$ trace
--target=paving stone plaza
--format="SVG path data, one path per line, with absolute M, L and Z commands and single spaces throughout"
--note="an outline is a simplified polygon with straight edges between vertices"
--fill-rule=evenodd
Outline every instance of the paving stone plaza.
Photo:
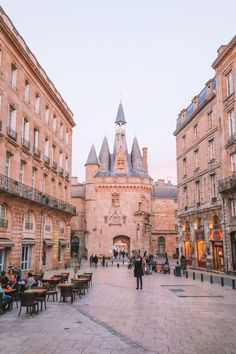
M 128 270 L 126 266 L 100 267 L 92 268 L 93 274 L 93 284 L 88 293 L 79 300 L 78 296 L 73 304 L 68 301 L 64 303 L 48 301 L 46 310 L 31 318 L 25 314 L 24 307 L 20 318 L 15 303 L 13 310 L 0 317 L 0 333 L 1 353 L 55 354 L 89 353 L 132 354 L 136 353 L 185 354 L 231 354 L 236 353 L 236 291 L 230 288 L 197 280 L 175 277 L 173 273 L 164 275 L 159 273 L 145 276 L 143 290 L 136 290 L 136 285 L 132 270 Z M 79 273 L 92 270 L 84 263 Z

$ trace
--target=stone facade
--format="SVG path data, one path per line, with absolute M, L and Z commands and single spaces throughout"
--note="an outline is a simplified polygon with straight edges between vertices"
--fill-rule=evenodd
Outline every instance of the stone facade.
M 69 204 L 70 198 L 71 153 L 72 147 L 72 129 L 74 125 L 72 113 L 38 62 L 21 37 L 4 11 L 0 7 L 0 269 L 5 269 L 10 261 L 25 271 L 30 270 L 37 272 L 62 266 L 70 257 L 70 219 L 76 212 L 75 207 Z
M 236 210 L 234 179 L 236 156 L 235 140 L 234 87 L 236 52 L 236 40 L 235 36 L 227 46 L 223 46 L 219 49 L 217 58 L 213 64 L 215 71 L 215 77 L 207 82 L 203 90 L 194 98 L 188 108 L 181 111 L 177 120 L 177 126 L 175 131 L 177 151 L 178 201 L 179 235 L 180 248 L 185 255 L 189 264 L 199 267 L 204 267 L 221 271 L 236 271 L 236 230 L 234 221 L 236 217 Z
M 160 250 L 171 255 L 176 252 L 176 220 L 175 213 L 177 196 L 176 187 L 169 183 L 159 182 L 163 185 L 155 184 L 148 174 L 147 157 L 147 148 L 143 148 L 143 155 L 140 151 L 137 139 L 134 137 L 131 153 L 128 152 L 126 141 L 125 125 L 126 123 L 122 106 L 120 103 L 116 120 L 116 130 L 113 153 L 110 153 L 107 138 L 104 139 L 98 159 L 94 145 L 91 149 L 86 164 L 86 181 L 84 185 L 73 182 L 71 192 L 72 200 L 81 199 L 80 206 L 76 203 L 78 211 L 85 210 L 85 220 L 83 232 L 85 237 L 87 255 L 95 254 L 109 256 L 113 254 L 114 249 L 123 249 L 131 255 L 138 249 L 142 252 L 156 253 L 159 239 Z M 78 217 L 74 217 L 71 222 L 76 224 Z

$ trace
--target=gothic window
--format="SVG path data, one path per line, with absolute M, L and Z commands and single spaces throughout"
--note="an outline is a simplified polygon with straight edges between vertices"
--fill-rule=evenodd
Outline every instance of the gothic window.
M 119 194 L 115 193 L 113 194 L 112 195 L 112 206 L 114 207 L 118 207 L 120 205 Z

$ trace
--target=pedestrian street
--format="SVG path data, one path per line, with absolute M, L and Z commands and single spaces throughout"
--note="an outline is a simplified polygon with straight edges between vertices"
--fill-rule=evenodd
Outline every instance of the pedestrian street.
M 88 292 L 72 304 L 68 301 L 64 303 L 48 301 L 46 310 L 31 318 L 22 311 L 20 318 L 14 303 L 14 310 L 0 317 L 0 343 L 5 353 L 38 353 L 43 354 L 58 353 L 108 353 L 113 354 L 120 353 L 133 354 L 137 353 L 184 354 L 231 354 L 236 353 L 236 291 L 229 288 L 183 277 L 174 277 L 172 268 L 171 274 L 154 273 L 143 277 L 143 290 L 136 290 L 136 280 L 133 275 L 133 269 L 129 270 L 126 266 L 90 267 L 85 263 L 78 273 L 93 271 L 93 283 Z

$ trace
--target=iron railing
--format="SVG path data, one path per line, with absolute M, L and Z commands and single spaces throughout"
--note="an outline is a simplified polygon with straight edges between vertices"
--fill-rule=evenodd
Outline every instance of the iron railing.
M 222 193 L 233 190 L 236 190 L 236 173 L 233 173 L 231 176 L 226 178 L 219 181 L 218 186 L 219 192 Z
M 44 158 L 44 162 L 49 165 L 50 163 L 50 158 L 49 157 L 45 155 Z
M 65 172 L 65 176 L 68 180 L 69 178 L 69 172 Z
M 64 169 L 63 168 L 59 166 L 59 170 L 58 168 L 59 172 L 59 174 L 63 176 L 64 172 Z
M 34 146 L 33 149 L 33 151 L 34 155 L 38 157 L 39 159 L 41 155 L 41 153 L 40 149 L 38 149 L 38 148 Z
M 30 142 L 24 138 L 22 138 L 22 144 L 25 148 L 29 150 L 30 148 Z
M 33 188 L 23 184 L 15 180 L 1 174 L 0 175 L 0 191 L 1 191 L 32 201 L 46 206 L 52 208 L 63 211 L 72 215 L 76 215 L 76 207 L 70 204 L 58 199 L 41 192 Z
M 13 139 L 13 140 L 17 140 L 17 132 L 14 130 L 9 126 L 7 128 L 7 135 Z
M 8 220 L 4 219 L 0 219 L 0 228 L 8 228 Z
M 55 170 L 57 170 L 57 163 L 56 162 L 52 162 L 52 168 Z

